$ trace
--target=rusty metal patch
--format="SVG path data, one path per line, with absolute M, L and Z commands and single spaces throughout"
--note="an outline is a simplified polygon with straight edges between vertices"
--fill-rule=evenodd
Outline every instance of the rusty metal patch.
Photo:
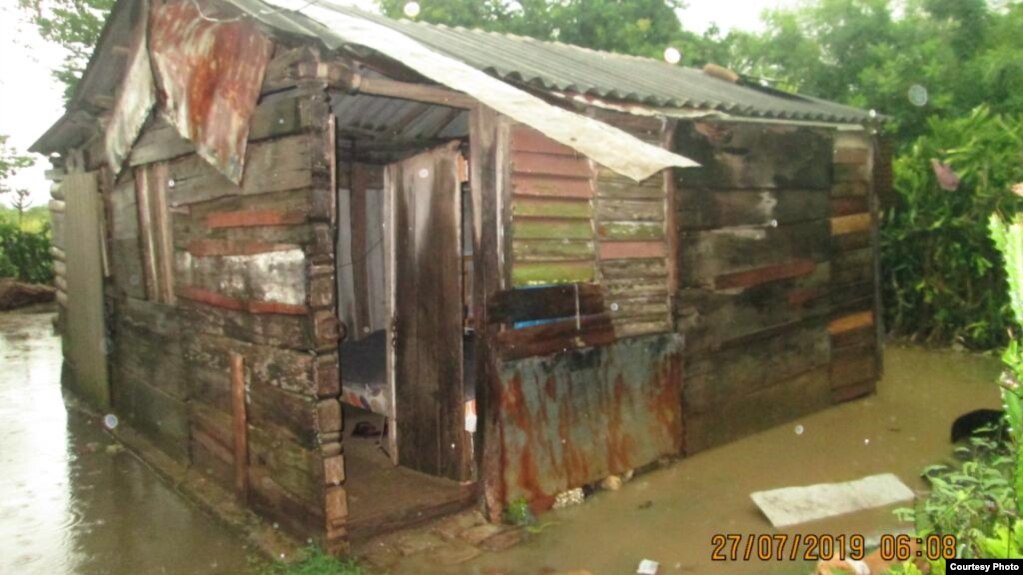
M 648 464 L 663 456 L 678 454 L 682 447 L 681 363 L 682 339 L 676 333 L 620 341 L 609 346 L 502 363 L 499 374 L 500 396 L 501 490 L 505 504 L 524 497 L 535 510 L 549 509 L 558 493 Z
M 105 151 L 108 163 L 115 176 L 119 173 L 124 162 L 156 103 L 156 91 L 146 44 L 146 25 L 144 21 L 139 23 L 134 35 L 126 73 L 113 109 L 104 136 Z
M 213 21 L 202 17 L 194 3 L 178 2 L 154 7 L 150 29 L 150 54 L 166 116 L 182 136 L 196 144 L 197 152 L 233 182 L 240 184 L 243 174 L 250 119 L 258 100 L 266 68 L 272 49 L 272 42 L 249 21 Z

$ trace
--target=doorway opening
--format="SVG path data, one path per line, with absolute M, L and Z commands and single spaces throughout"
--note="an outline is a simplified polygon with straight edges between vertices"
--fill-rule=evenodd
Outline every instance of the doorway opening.
M 347 331 L 339 348 L 344 416 L 343 442 L 349 515 L 348 528 L 352 538 L 365 537 L 458 510 L 475 502 L 473 435 L 475 421 L 474 350 L 470 299 L 472 266 L 471 207 L 467 191 L 468 171 L 466 161 L 468 122 L 465 110 L 388 98 L 346 94 L 333 98 L 338 140 L 338 235 L 337 248 L 338 314 Z M 388 114 L 371 112 L 392 106 Z

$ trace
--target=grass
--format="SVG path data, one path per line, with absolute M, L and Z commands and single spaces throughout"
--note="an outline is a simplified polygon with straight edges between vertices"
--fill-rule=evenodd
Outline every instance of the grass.
M 318 547 L 310 546 L 305 549 L 303 559 L 292 563 L 276 562 L 262 566 L 256 571 L 261 575 L 368 575 L 366 571 L 353 560 L 340 560 L 326 553 Z

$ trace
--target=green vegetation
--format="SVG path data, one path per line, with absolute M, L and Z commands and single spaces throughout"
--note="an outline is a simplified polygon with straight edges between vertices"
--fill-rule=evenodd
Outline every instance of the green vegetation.
M 114 5 L 116 0 L 18 0 L 19 6 L 24 10 L 43 38 L 59 45 L 66 50 L 65 60 L 60 67 L 52 71 L 53 76 L 65 86 L 65 99 L 70 99 L 94 49 L 98 43 L 101 31 L 107 15 Z
M 898 157 L 894 166 L 897 204 L 886 212 L 881 230 L 882 252 L 882 282 L 888 327 L 897 333 L 913 335 L 934 343 L 958 340 L 968 347 L 986 349 L 1004 345 L 1011 316 L 1008 309 L 1009 300 L 1004 288 L 1005 275 L 998 263 L 1000 257 L 988 233 L 987 222 L 990 213 L 1013 213 L 1023 207 L 1023 199 L 1011 192 L 1012 185 L 1023 180 L 1023 115 L 999 115 L 982 106 L 962 118 L 945 119 L 936 117 L 928 121 L 927 133 L 921 136 Z M 940 187 L 931 164 L 932 158 L 950 166 L 960 178 L 958 189 L 949 192 Z
M 53 281 L 53 270 L 52 259 L 49 252 L 51 244 L 48 224 L 38 232 L 26 232 L 13 225 L 0 222 L 0 277 L 13 277 L 25 282 L 47 284 Z
M 1012 322 L 1010 341 L 1002 356 L 1006 369 L 999 381 L 1009 437 L 1005 439 L 996 434 L 994 440 L 975 435 L 971 440 L 971 447 L 957 450 L 968 460 L 957 466 L 934 466 L 925 470 L 933 491 L 914 509 L 898 511 L 904 518 L 914 522 L 919 536 L 935 533 L 956 535 L 959 543 L 957 557 L 996 558 L 1023 558 L 1023 520 L 1020 515 L 1023 505 L 1023 386 L 1019 383 L 1023 377 L 1023 308 L 1023 212 L 1005 218 L 997 214 L 990 216 L 989 231 L 999 254 L 1007 285 L 1008 315 Z M 945 574 L 944 561 L 930 564 L 932 575 Z M 907 563 L 901 572 L 907 575 L 922 573 L 915 564 Z
M 311 545 L 304 550 L 302 559 L 294 563 L 276 562 L 270 564 L 256 565 L 256 572 L 260 575 L 365 575 L 366 571 L 353 560 L 340 560 L 326 553 L 318 547 Z

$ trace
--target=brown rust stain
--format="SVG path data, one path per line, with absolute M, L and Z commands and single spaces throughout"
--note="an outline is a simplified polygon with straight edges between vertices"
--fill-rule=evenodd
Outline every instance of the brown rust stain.
M 624 428 L 622 415 L 625 408 L 625 403 L 631 401 L 622 376 L 620 373 L 615 379 L 611 396 L 612 403 L 605 412 L 608 422 L 608 439 L 607 446 L 608 468 L 613 473 L 620 473 L 633 468 L 630 464 L 630 454 L 634 443 L 632 438 Z
M 266 68 L 273 46 L 272 42 L 249 21 L 214 22 L 203 18 L 194 3 L 179 2 L 159 5 L 153 9 L 151 25 L 150 56 L 159 88 L 160 99 L 169 119 L 181 135 L 194 143 L 199 154 L 235 183 L 240 183 L 243 174 L 250 119 L 258 100 Z
M 647 409 L 653 416 L 651 433 L 655 436 L 666 435 L 672 442 L 674 452 L 678 454 L 681 450 L 683 433 L 681 411 L 682 400 L 681 391 L 682 380 L 681 373 L 681 361 L 679 357 L 673 356 L 666 359 L 664 363 L 652 373 L 648 387 L 652 391 L 648 396 Z

